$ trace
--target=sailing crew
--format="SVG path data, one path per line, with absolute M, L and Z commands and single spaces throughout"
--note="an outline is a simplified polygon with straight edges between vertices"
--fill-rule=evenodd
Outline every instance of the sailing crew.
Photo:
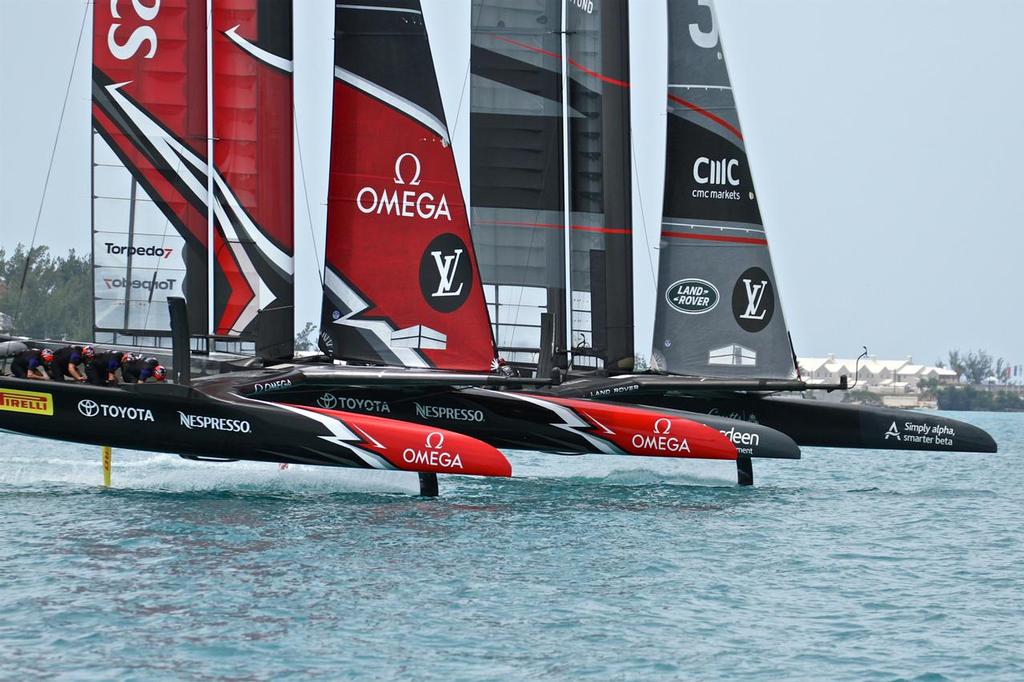
M 65 381 L 68 376 L 75 381 L 85 381 L 85 376 L 77 369 L 79 365 L 92 359 L 96 355 L 93 347 L 88 345 L 84 346 L 70 345 L 55 351 L 51 362 L 48 367 L 48 371 L 51 378 L 56 381 Z
M 53 351 L 49 349 L 29 349 L 16 354 L 11 363 L 10 369 L 14 377 L 43 380 L 48 379 L 46 371 L 48 366 L 52 361 L 54 357 Z
M 494 365 L 496 373 L 506 377 L 513 377 L 517 376 L 517 372 L 513 366 L 509 364 L 507 360 L 503 357 L 498 357 Z
M 133 359 L 132 354 L 116 351 L 109 351 L 96 354 L 94 358 L 85 364 L 85 372 L 87 379 L 91 384 L 99 386 L 118 384 L 115 372 L 125 364 Z
M 154 356 L 147 358 L 134 358 L 127 362 L 121 365 L 121 370 L 122 378 L 125 383 L 143 383 L 151 378 L 157 381 L 164 381 L 166 377 L 166 370 Z

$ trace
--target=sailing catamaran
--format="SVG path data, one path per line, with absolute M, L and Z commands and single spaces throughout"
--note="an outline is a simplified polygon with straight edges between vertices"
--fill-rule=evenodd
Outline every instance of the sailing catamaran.
M 204 344 L 255 342 L 255 351 L 266 361 L 282 346 L 266 338 L 292 328 L 271 314 L 290 307 L 291 213 L 265 204 L 291 199 L 272 195 L 291 161 L 289 112 L 290 28 L 279 14 L 285 3 L 213 4 L 212 37 L 190 5 L 166 3 L 159 11 L 137 8 L 133 24 L 113 8 L 97 8 L 94 24 L 95 247 L 110 257 L 97 266 L 96 288 L 124 289 L 115 295 L 97 295 L 97 333 L 105 343 L 164 343 L 174 338 L 176 385 L 117 389 L 56 385 L 41 387 L 3 379 L 4 399 L 22 407 L 3 426 L 37 435 L 177 452 L 186 456 L 405 469 L 427 473 L 508 475 L 510 468 L 494 447 L 527 447 L 562 454 L 610 454 L 735 460 L 738 451 L 717 420 L 694 419 L 677 412 L 482 388 L 548 383 L 488 375 L 496 353 L 419 1 L 338 5 L 328 236 L 321 345 L 328 357 L 392 367 L 282 365 L 190 380 L 189 327 L 198 324 Z M 798 457 L 799 451 L 786 436 L 731 421 L 728 428 L 761 431 L 770 456 Z M 89 428 L 97 418 L 118 420 L 101 437 Z M 174 47 L 160 53 L 158 35 Z M 205 48 L 207 69 L 197 68 Z M 142 435 L 130 422 L 146 422 Z
M 293 295 L 291 2 L 211 1 L 210 17 L 193 3 L 167 0 L 157 7 L 96 5 L 93 35 L 93 214 L 96 339 L 102 343 L 173 347 L 175 384 L 114 388 L 45 384 L 0 377 L 0 427 L 46 437 L 178 453 L 191 458 L 236 459 L 409 470 L 425 474 L 423 492 L 436 492 L 436 473 L 509 475 L 512 469 L 496 448 L 528 448 L 556 454 L 607 454 L 737 460 L 740 483 L 752 483 L 751 457 L 799 458 L 798 442 L 891 447 L 873 437 L 874 421 L 891 413 L 764 397 L 771 392 L 809 388 L 798 380 L 711 8 L 707 0 L 669 2 L 670 72 L 666 189 L 653 373 L 634 374 L 628 4 L 623 0 L 589 3 L 474 0 L 471 57 L 471 206 L 466 209 L 420 0 L 376 0 L 336 6 L 330 175 L 320 348 L 330 363 L 290 361 Z M 914 416 L 912 421 L 955 430 L 955 435 L 917 448 L 995 450 L 988 434 L 963 423 Z M 193 362 L 218 350 L 250 352 L 253 359 L 222 364 L 225 373 L 191 380 Z M 499 352 L 519 368 L 519 377 L 500 373 Z
M 654 331 L 649 374 L 582 378 L 553 389 L 555 393 L 728 416 L 778 429 L 802 445 L 910 450 L 993 452 L 996 446 L 987 432 L 956 420 L 898 410 L 811 400 L 777 398 L 778 393 L 846 389 L 845 385 L 811 387 L 801 380 L 784 316 L 714 10 L 711 0 L 671 0 L 668 4 L 668 69 L 665 185 Z M 740 456 L 740 480 L 752 481 L 750 460 Z

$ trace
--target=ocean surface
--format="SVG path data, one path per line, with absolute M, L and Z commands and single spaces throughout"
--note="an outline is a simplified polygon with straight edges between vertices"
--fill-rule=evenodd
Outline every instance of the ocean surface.
M 805 448 L 803 461 L 755 461 L 756 487 L 739 489 L 731 464 L 509 453 L 518 479 L 442 478 L 440 499 L 418 499 L 414 475 L 248 464 L 201 464 L 166 455 L 114 451 L 113 489 L 102 489 L 99 449 L 0 433 L 0 678 L 163 679 L 411 678 L 416 679 L 633 679 L 1024 680 L 1024 491 L 1024 415 L 972 413 L 956 415 L 990 430 L 1002 448 L 997 455 L 870 452 Z

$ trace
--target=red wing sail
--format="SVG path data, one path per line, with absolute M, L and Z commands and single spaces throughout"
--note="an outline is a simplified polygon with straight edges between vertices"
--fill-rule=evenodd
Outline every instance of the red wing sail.
M 259 353 L 290 356 L 290 352 L 275 352 L 271 348 L 282 344 L 289 349 L 293 331 L 293 213 L 292 0 L 215 0 L 213 4 L 213 106 L 215 181 L 215 231 L 214 331 L 218 335 L 256 337 L 259 312 Z
M 587 400 L 532 396 L 547 402 L 569 408 L 585 422 L 583 429 L 592 436 L 612 443 L 621 451 L 631 455 L 728 460 L 736 460 L 738 456 L 736 446 L 718 430 L 691 420 L 670 414 L 660 413 L 654 410 L 598 402 Z
M 452 431 L 390 419 L 321 408 L 276 403 L 293 411 L 323 415 L 318 421 L 325 425 L 332 435 L 320 437 L 353 451 L 374 468 L 390 468 L 408 471 L 502 477 L 512 476 L 511 465 L 501 452 L 480 440 Z
M 96 2 L 93 31 L 93 229 L 95 330 L 97 340 L 129 342 L 169 333 L 167 296 L 184 296 L 189 302 L 193 329 L 206 329 L 207 293 L 207 135 L 206 24 L 205 6 L 183 0 L 168 0 L 148 6 L 137 2 Z
M 336 5 L 335 72 L 324 299 L 320 342 L 322 350 L 332 357 L 391 365 L 481 371 L 488 371 L 494 358 L 493 342 L 462 194 L 419 1 L 371 2 Z

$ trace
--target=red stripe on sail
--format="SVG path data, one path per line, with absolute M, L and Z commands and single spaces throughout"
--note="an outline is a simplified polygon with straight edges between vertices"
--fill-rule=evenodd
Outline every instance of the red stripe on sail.
M 557 224 L 540 223 L 505 221 L 475 221 L 479 224 L 512 226 L 515 227 L 528 227 L 552 229 L 564 229 L 565 225 Z M 571 229 L 575 230 L 593 232 L 608 234 L 619 234 L 628 235 L 632 232 L 627 229 L 580 225 L 570 225 Z
M 733 237 L 721 235 L 711 235 L 684 233 L 668 231 L 664 231 L 661 233 L 663 237 L 723 242 L 762 245 L 767 246 L 768 242 L 764 239 L 741 237 Z
M 567 62 L 585 73 L 604 82 L 624 88 L 629 88 L 630 84 L 628 82 L 615 79 L 604 75 L 598 72 L 591 70 L 572 59 L 567 59 Z M 497 39 L 515 46 L 554 58 L 561 60 L 562 56 L 560 54 L 552 52 L 507 38 L 497 35 Z
M 695 112 L 711 120 L 725 128 L 731 132 L 741 140 L 743 140 L 743 136 L 740 130 L 727 121 L 705 109 L 697 105 L 668 93 L 668 99 L 676 103 L 686 107 Z

